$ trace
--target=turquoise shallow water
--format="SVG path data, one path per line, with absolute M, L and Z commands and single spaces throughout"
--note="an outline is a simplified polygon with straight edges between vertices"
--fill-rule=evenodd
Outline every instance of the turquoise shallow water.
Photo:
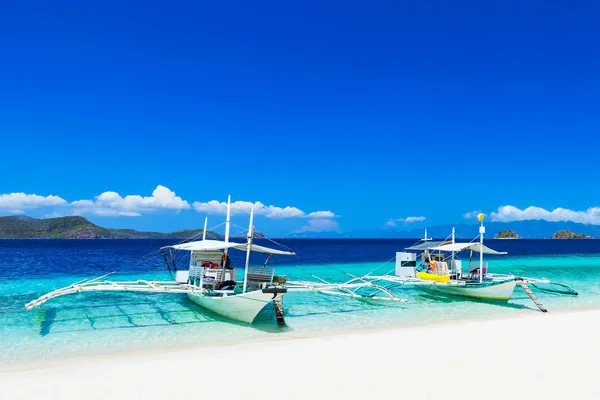
M 484 302 L 431 294 L 414 289 L 400 289 L 395 293 L 409 300 L 405 303 L 375 305 L 351 299 L 304 293 L 290 293 L 283 299 L 288 327 L 280 330 L 273 321 L 273 309 L 268 308 L 253 325 L 240 324 L 226 320 L 196 306 L 183 295 L 146 295 L 122 293 L 90 293 L 67 296 L 50 301 L 41 308 L 25 312 L 23 305 L 43 293 L 81 279 L 81 274 L 63 273 L 48 275 L 42 273 L 6 278 L 0 282 L 0 328 L 3 337 L 0 363 L 24 362 L 85 355 L 148 349 L 162 349 L 174 346 L 194 346 L 212 343 L 288 337 L 292 336 L 322 334 L 387 326 L 418 325 L 473 318 L 497 318 L 540 313 L 520 287 L 516 289 L 514 298 L 508 303 Z M 540 292 L 535 293 L 551 312 L 600 307 L 600 255 L 548 255 L 524 256 L 490 260 L 490 272 L 503 273 L 550 279 L 568 284 L 579 292 L 579 296 L 562 296 Z M 287 264 L 277 267 L 277 272 L 298 279 L 310 279 L 313 274 L 330 281 L 342 281 L 348 279 L 344 272 L 359 275 L 377 269 L 382 273 L 393 269 L 394 263 L 374 263 Z M 134 273 L 114 275 L 111 280 L 153 279 L 157 273 Z

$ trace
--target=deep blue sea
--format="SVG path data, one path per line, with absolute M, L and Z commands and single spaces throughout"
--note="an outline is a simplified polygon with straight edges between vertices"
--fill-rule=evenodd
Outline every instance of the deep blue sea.
M 0 240 L 0 329 L 2 336 L 0 359 L 2 364 L 115 352 L 270 339 L 276 337 L 315 335 L 389 326 L 416 325 L 474 318 L 500 318 L 540 312 L 519 287 L 509 303 L 486 302 L 434 295 L 414 289 L 398 289 L 397 295 L 408 300 L 404 303 L 375 305 L 350 299 L 307 293 L 290 293 L 283 298 L 288 328 L 278 329 L 273 319 L 273 310 L 268 308 L 253 325 L 231 322 L 198 307 L 183 295 L 113 293 L 90 293 L 71 295 L 51 300 L 40 308 L 26 311 L 24 304 L 47 292 L 83 279 L 117 271 L 110 280 L 169 279 L 161 257 L 156 250 L 175 241 L 169 240 Z M 552 313 L 600 307 L 600 240 L 485 240 L 488 247 L 509 252 L 508 256 L 487 257 L 491 272 L 504 273 L 548 279 L 568 284 L 579 292 L 577 297 L 535 292 Z M 295 257 L 273 257 L 269 263 L 279 275 L 285 274 L 290 279 L 314 280 L 313 275 L 329 281 L 340 282 L 350 279 L 346 273 L 357 275 L 374 271 L 381 274 L 394 270 L 394 255 L 416 240 L 394 239 L 288 239 L 277 242 L 296 251 Z M 232 262 L 238 266 L 243 265 L 245 253 L 232 252 Z M 254 254 L 251 263 L 260 266 L 266 258 L 260 254 Z M 259 239 L 259 244 L 276 245 Z

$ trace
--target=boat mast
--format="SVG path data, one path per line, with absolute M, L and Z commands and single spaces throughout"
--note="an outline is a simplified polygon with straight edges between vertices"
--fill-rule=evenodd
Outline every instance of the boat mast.
M 230 195 L 228 195 L 227 207 L 226 216 L 225 235 L 225 239 L 223 240 L 227 243 L 229 242 L 230 226 L 230 213 L 231 209 L 230 204 Z M 229 253 L 227 248 L 224 250 L 225 254 Z
M 454 250 L 451 254 L 451 266 L 450 270 L 452 270 L 454 269 L 456 274 L 456 278 L 457 280 L 459 279 L 458 275 L 458 271 L 455 268 L 455 254 Z M 455 229 L 453 226 L 452 231 L 452 244 L 455 244 Z
M 250 215 L 250 219 L 248 232 L 247 243 L 247 247 L 246 260 L 244 274 L 243 289 L 243 293 L 247 292 L 246 291 L 247 283 L 247 278 L 249 266 L 250 256 L 254 229 L 253 224 L 253 207 L 252 207 Z
M 484 215 L 485 214 L 481 213 L 477 215 L 480 222 L 480 226 L 479 230 L 480 236 L 480 259 L 479 278 L 480 284 L 483 280 L 483 242 L 485 230 L 485 228 L 483 224 Z
M 230 199 L 230 195 L 228 195 L 227 208 L 226 215 L 225 236 L 225 240 L 224 238 L 225 243 L 229 243 L 230 227 L 230 218 L 231 210 Z M 225 272 L 227 263 L 226 259 L 221 261 L 223 262 L 221 280 L 224 281 L 225 279 Z M 227 246 L 224 250 L 224 255 L 228 255 L 228 249 Z
M 205 271 L 203 267 L 200 267 L 200 276 L 199 287 L 201 291 L 203 287 L 203 282 Z M 202 239 L 203 241 L 206 240 L 207 221 L 207 217 L 205 217 L 203 232 Z M 193 256 L 195 260 L 194 252 L 192 250 L 192 255 L 190 258 L 190 266 L 191 264 L 192 258 Z

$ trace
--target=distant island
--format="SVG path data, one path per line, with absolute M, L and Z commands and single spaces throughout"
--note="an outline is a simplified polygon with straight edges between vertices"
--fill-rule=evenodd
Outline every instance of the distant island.
M 181 230 L 168 233 L 154 232 L 143 232 L 130 229 L 114 229 L 101 227 L 80 216 L 70 216 L 57 218 L 39 219 L 23 216 L 0 217 L 0 239 L 184 239 L 196 236 L 201 237 L 203 229 Z M 221 239 L 223 235 L 207 230 L 207 237 Z M 259 238 L 265 237 L 261 232 L 255 232 L 254 237 Z
M 557 232 L 550 238 L 555 239 L 583 239 L 588 238 L 588 236 L 584 234 L 578 234 L 570 230 L 561 230 Z
M 511 230 L 502 230 L 496 234 L 494 238 L 497 239 L 519 239 L 520 237 L 515 231 Z

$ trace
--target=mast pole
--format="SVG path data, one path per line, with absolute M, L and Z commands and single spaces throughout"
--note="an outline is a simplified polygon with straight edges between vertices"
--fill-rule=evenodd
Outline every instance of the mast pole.
M 230 195 L 228 195 L 227 208 L 226 215 L 225 236 L 225 240 L 224 238 L 225 243 L 229 243 L 230 227 L 230 216 L 231 212 Z M 222 259 L 223 264 L 222 268 L 221 281 L 225 281 L 226 260 L 227 259 L 223 260 Z M 227 246 L 224 250 L 224 256 L 225 254 L 228 258 L 228 249 Z
M 479 234 L 480 232 L 480 259 L 479 278 L 480 284 L 483 280 L 483 242 L 484 238 L 485 228 L 483 224 L 484 215 L 485 214 L 481 213 L 477 216 L 480 222 Z
M 457 281 L 459 279 L 458 275 L 458 271 L 455 267 L 455 253 L 454 250 L 451 254 L 451 266 L 450 270 L 454 270 L 456 274 L 456 279 Z M 455 244 L 455 229 L 453 226 L 452 231 L 452 244 Z
M 203 232 L 202 240 L 204 241 L 206 238 L 207 222 L 207 217 L 205 217 Z
M 244 274 L 243 289 L 243 293 L 247 292 L 246 291 L 247 285 L 247 278 L 249 266 L 250 256 L 254 229 L 253 224 L 253 207 L 252 207 L 250 215 L 249 229 L 248 230 L 247 245 L 246 260 Z
M 230 199 L 230 195 L 228 195 L 227 207 L 226 216 L 225 235 L 225 239 L 224 240 L 226 243 L 229 242 L 230 228 L 230 214 L 231 210 Z M 228 249 L 224 249 L 225 254 L 229 253 L 228 252 Z

